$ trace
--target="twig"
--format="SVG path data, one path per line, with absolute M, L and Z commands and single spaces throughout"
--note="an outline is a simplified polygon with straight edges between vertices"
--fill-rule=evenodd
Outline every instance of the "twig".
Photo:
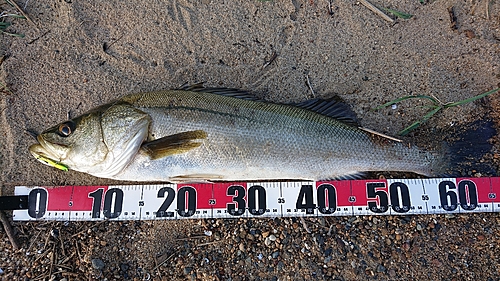
M 376 131 L 367 128 L 361 127 L 357 127 L 360 129 L 369 133 L 392 140 L 398 142 L 402 142 L 402 140 L 392 137 Z
M 0 211 L 0 219 L 2 223 L 4 229 L 14 250 L 18 250 L 20 247 L 11 225 L 4 211 Z
M 75 240 L 75 245 L 77 254 L 80 262 L 81 261 L 83 260 L 81 256 L 80 251 L 78 244 L 77 240 L 76 242 Z
M 33 39 L 26 44 L 31 44 L 35 42 L 45 36 L 50 32 L 52 31 L 50 30 L 45 31 L 42 35 L 41 35 L 36 38 Z
M 168 257 L 162 262 L 159 264 L 154 268 L 153 267 L 153 271 L 152 269 L 151 272 L 155 271 L 157 269 L 173 257 L 177 252 L 175 252 Z
M 277 53 L 275 52 L 273 52 L 273 54 L 269 60 L 269 61 L 266 62 L 263 66 L 263 68 L 265 68 L 271 64 L 277 57 Z
M 15 0 L 9 0 L 8 3 L 12 4 L 26 19 L 38 29 L 38 27 L 36 25 L 26 13 L 13 1 Z
M 196 239 L 208 238 L 208 236 L 204 235 L 200 236 L 193 236 L 185 238 L 180 238 L 174 239 L 177 241 L 183 241 L 187 240 Z
M 305 221 L 304 217 L 300 217 L 300 219 L 304 229 L 309 233 L 313 233 L 311 231 L 308 227 Z
M 312 94 L 312 97 L 315 98 L 315 94 L 310 82 L 310 80 L 308 74 L 306 74 L 306 81 L 309 88 Z
M 334 227 L 333 223 L 329 228 L 329 230 L 327 234 L 327 236 L 331 236 L 333 228 L 334 228 Z
M 47 274 L 43 273 L 33 279 L 31 279 L 32 281 L 41 280 L 47 280 L 45 279 L 47 276 Z M 50 275 L 49 276 L 50 278 Z
M 58 263 L 58 266 L 62 266 L 72 258 L 73 258 L 73 256 L 77 253 L 73 252 L 70 256 L 66 256 L 63 260 Z
M 475 10 L 477 6 L 480 1 L 480 0 L 478 2 L 474 3 L 474 4 L 471 9 L 470 11 L 470 15 L 474 15 L 475 11 Z
M 35 242 L 35 241 L 39 241 L 37 239 L 41 232 L 42 232 L 40 229 L 30 244 L 27 250 L 26 251 L 27 254 L 33 246 Z
M 385 20 L 392 23 L 394 20 L 384 13 L 379 9 L 367 1 L 365 0 L 360 0 L 358 1 L 373 12 L 380 16 L 381 17 Z
M 59 230 L 59 239 L 61 243 L 61 248 L 63 257 L 64 256 L 66 256 L 64 245 L 64 243 L 61 230 Z
M 221 240 L 217 241 L 209 242 L 207 243 L 197 244 L 196 247 L 203 246 L 205 246 L 215 244 L 223 241 Z
M 491 2 L 490 0 L 486 0 L 486 19 L 489 20 L 490 20 L 490 14 Z
M 54 242 L 52 249 L 52 254 L 49 273 L 49 279 L 52 276 L 53 268 L 55 261 L 57 258 L 56 259 L 57 253 L 55 250 L 55 248 L 56 246 Z
M 158 268 L 157 260 L 156 257 L 154 257 L 155 267 L 157 270 L 157 274 L 160 279 L 161 279 L 161 273 L 159 269 Z
M 77 236 L 82 233 L 88 230 L 88 226 L 87 228 L 72 235 L 71 238 L 75 238 L 73 237 Z M 97 223 L 96 223 L 92 226 L 96 227 L 105 222 L 106 222 L 106 220 L 102 220 L 104 221 L 101 221 Z

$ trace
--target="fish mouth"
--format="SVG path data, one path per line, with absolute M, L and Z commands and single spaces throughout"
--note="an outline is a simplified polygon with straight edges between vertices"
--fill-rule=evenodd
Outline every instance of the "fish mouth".
M 37 138 L 40 144 L 34 144 L 29 147 L 29 152 L 40 162 L 46 165 L 57 168 L 61 170 L 67 171 L 68 167 L 60 162 L 59 158 L 55 152 L 53 145 L 47 142 L 39 135 Z

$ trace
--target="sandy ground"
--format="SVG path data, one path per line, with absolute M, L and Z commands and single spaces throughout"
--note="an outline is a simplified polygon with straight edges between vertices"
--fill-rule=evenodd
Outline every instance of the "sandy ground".
M 370 109 L 393 99 L 408 95 L 432 95 L 444 103 L 462 100 L 498 87 L 500 80 L 500 1 L 491 1 L 488 13 L 485 1 L 407 1 L 377 0 L 374 4 L 413 14 L 413 18 L 389 23 L 355 1 L 198 1 L 74 1 L 28 1 L 17 1 L 34 22 L 16 19 L 8 30 L 25 34 L 25 38 L 14 38 L 3 35 L 0 40 L 0 78 L 11 90 L 1 94 L 0 181 L 3 195 L 12 194 L 14 185 L 91 185 L 116 183 L 73 172 L 63 172 L 41 165 L 26 150 L 35 141 L 26 131 L 39 132 L 66 119 L 129 93 L 174 88 L 186 83 L 206 82 L 207 86 L 230 87 L 250 90 L 262 99 L 278 102 L 296 102 L 311 98 L 338 95 L 352 105 L 363 126 L 392 135 L 427 113 L 424 101 L 406 101 L 393 108 L 376 111 Z M 14 223 L 24 249 L 13 252 L 4 233 L 0 231 L 0 266 L 5 280 L 63 280 L 146 280 L 148 275 L 157 280 L 499 280 L 500 218 L 496 213 L 464 216 L 330 218 L 306 221 L 307 228 L 298 219 L 189 221 L 181 222 L 69 223 Z M 498 118 L 499 96 L 491 97 L 437 114 L 431 121 L 408 136 L 406 140 L 421 144 L 448 136 L 451 127 L 468 124 L 479 118 Z M 207 230 L 214 232 L 211 237 L 182 239 L 202 235 Z M 450 20 L 450 6 L 456 18 L 455 29 Z M 96 258 L 105 262 L 103 270 L 94 263 Z M 52 229 L 57 229 L 61 235 L 50 236 Z M 2 10 L 16 11 L 4 3 Z M 271 234 L 277 239 L 266 245 Z

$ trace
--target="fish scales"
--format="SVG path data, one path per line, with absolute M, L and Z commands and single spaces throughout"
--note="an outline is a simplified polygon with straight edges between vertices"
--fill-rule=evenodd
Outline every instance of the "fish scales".
M 165 178 L 163 172 L 176 176 L 205 175 L 212 176 L 216 179 L 232 180 L 245 179 L 321 179 L 334 178 L 356 174 L 363 171 L 426 169 L 429 160 L 421 156 L 434 157 L 415 149 L 409 149 L 400 144 L 378 145 L 369 134 L 331 118 L 293 106 L 250 101 L 213 94 L 203 93 L 187 93 L 183 91 L 173 91 L 166 94 L 162 92 L 133 95 L 123 99 L 150 115 L 153 119 L 151 131 L 156 139 L 184 131 L 201 130 L 208 132 L 208 137 L 198 149 L 156 161 L 150 161 L 146 155 L 140 156 L 117 177 L 126 179 L 147 178 L 151 180 L 160 180 Z

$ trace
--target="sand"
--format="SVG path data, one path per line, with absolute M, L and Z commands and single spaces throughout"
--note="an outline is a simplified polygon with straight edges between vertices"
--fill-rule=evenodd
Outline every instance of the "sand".
M 500 1 L 492 1 L 487 11 L 486 1 L 407 1 L 377 0 L 372 3 L 412 14 L 412 18 L 388 22 L 355 1 L 208 1 L 117 1 L 52 1 L 16 1 L 35 24 L 16 18 L 8 31 L 25 34 L 24 38 L 0 36 L 0 54 L 4 59 L 0 66 L 0 79 L 12 92 L 2 92 L 0 122 L 4 138 L 0 139 L 0 180 L 3 195 L 12 194 L 14 185 L 92 185 L 117 183 L 74 172 L 64 172 L 39 164 L 26 149 L 35 142 L 28 132 L 38 132 L 99 105 L 130 93 L 174 88 L 186 83 L 205 82 L 206 86 L 231 87 L 249 90 L 259 97 L 273 102 L 298 102 L 314 97 L 327 98 L 338 95 L 351 105 L 363 126 L 392 136 L 428 112 L 428 102 L 421 100 L 400 102 L 397 107 L 375 111 L 371 109 L 388 101 L 407 95 L 425 95 L 434 97 L 443 103 L 458 101 L 500 87 Z M 478 119 L 498 119 L 499 99 L 498 95 L 438 113 L 427 123 L 406 137 L 406 141 L 422 144 L 434 139 L 447 138 L 454 127 L 465 126 Z M 375 266 L 372 273 L 362 269 L 360 279 L 412 279 L 406 271 L 395 270 L 395 275 L 389 275 L 389 266 L 383 264 L 384 270 Z M 143 224 L 141 231 L 155 233 L 164 227 L 188 229 L 204 222 L 190 221 L 170 225 L 150 223 Z M 152 248 L 150 253 L 132 252 L 133 266 L 148 268 L 151 256 L 160 250 Z M 35 233 L 36 224 L 16 223 L 18 228 L 32 231 L 22 239 L 26 249 Z M 481 216 L 463 217 L 459 220 L 481 219 L 490 226 L 498 222 L 498 214 L 485 214 Z M 105 252 L 87 250 L 109 263 L 120 264 L 112 258 L 118 250 Z M 494 246 L 485 252 L 498 251 L 499 232 L 494 230 L 487 238 Z M 488 273 L 476 268 L 458 272 L 477 271 L 475 276 L 499 278 L 499 271 Z M 452 229 L 453 219 L 437 216 L 433 220 L 443 220 L 444 229 Z M 412 217 L 414 224 L 428 225 L 429 217 Z M 436 263 L 433 276 L 439 279 L 447 278 Z M 275 274 L 280 280 L 295 279 L 285 271 Z M 187 278 L 182 268 L 170 278 Z M 240 222 L 228 220 L 224 222 L 237 230 Z M 444 248 L 437 246 L 423 251 L 427 255 Z M 110 280 L 114 278 L 110 268 L 101 273 Z M 465 274 L 455 276 L 457 281 L 473 278 Z M 343 275 L 344 280 L 356 279 L 357 274 Z M 453 260 L 445 259 L 439 262 L 446 265 L 454 264 Z M 15 12 L 14 8 L 4 4 L 1 9 Z M 219 280 L 229 280 L 231 273 L 225 273 Z M 454 23 L 450 20 L 450 7 L 456 19 Z M 336 219 L 330 224 L 342 224 L 342 219 Z M 316 274 L 320 280 L 333 277 Z M 83 271 L 91 263 L 82 261 Z M 200 265 L 196 264 L 190 267 L 194 273 Z M 390 233 L 395 233 L 390 224 L 386 224 Z M 277 222 L 265 220 L 269 227 Z M 228 253 L 227 260 L 238 258 Z M 104 239 L 113 240 L 112 233 Z M 24 274 L 30 270 L 26 264 Z M 472 226 L 483 227 L 479 222 Z M 81 224 L 91 229 L 93 225 Z

